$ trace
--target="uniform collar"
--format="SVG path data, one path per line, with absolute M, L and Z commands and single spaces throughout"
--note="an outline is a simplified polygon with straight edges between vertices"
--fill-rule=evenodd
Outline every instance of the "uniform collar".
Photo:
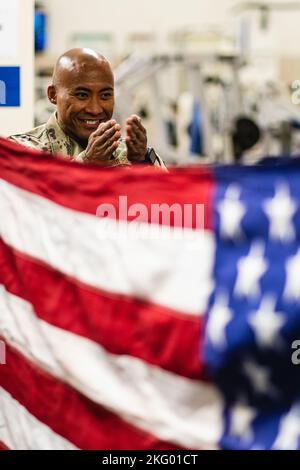
M 59 125 L 55 113 L 53 113 L 50 117 L 46 124 L 46 128 L 47 136 L 50 142 L 51 150 L 54 154 L 61 154 L 65 155 L 74 156 L 84 151 L 84 148 L 73 139 L 64 132 Z

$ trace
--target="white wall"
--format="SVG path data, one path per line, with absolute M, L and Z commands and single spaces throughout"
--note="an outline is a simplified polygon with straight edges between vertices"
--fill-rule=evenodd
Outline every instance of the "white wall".
M 0 57 L 0 66 L 21 66 L 21 108 L 0 107 L 0 135 L 4 136 L 28 130 L 33 126 L 33 95 L 34 83 L 33 79 L 34 75 L 33 69 L 34 59 L 33 24 L 33 8 L 34 0 L 19 0 L 19 8 L 20 6 L 19 17 L 15 20 L 19 22 L 18 49 L 16 57 L 7 59 L 9 58 Z
M 114 32 L 119 46 L 123 47 L 126 34 L 134 32 L 155 32 L 162 40 L 169 31 L 190 24 L 221 24 L 228 19 L 228 8 L 233 0 L 109 0 L 86 0 L 82 1 L 74 0 L 44 0 L 44 4 L 49 14 L 50 39 L 49 48 L 49 53 L 56 56 L 70 46 L 68 39 L 74 31 Z
M 222 27 L 233 26 L 235 17 L 231 14 L 230 7 L 237 4 L 239 0 L 91 0 L 43 0 L 44 4 L 48 10 L 50 22 L 50 33 L 49 54 L 56 56 L 70 46 L 69 38 L 72 33 L 79 31 L 109 32 L 114 31 L 119 47 L 124 46 L 125 34 L 133 32 L 156 32 L 162 40 L 169 31 L 190 24 L 204 25 L 211 24 L 218 24 Z M 290 55 L 300 55 L 300 11 L 287 13 L 281 12 L 272 14 L 271 32 L 274 45 L 279 54 Z M 280 3 L 283 0 L 274 0 Z

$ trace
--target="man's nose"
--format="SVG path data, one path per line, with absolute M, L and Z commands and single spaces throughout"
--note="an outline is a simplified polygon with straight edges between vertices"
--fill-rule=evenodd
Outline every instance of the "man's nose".
M 98 115 L 102 113 L 103 112 L 103 108 L 100 100 L 96 96 L 94 99 L 92 96 L 86 104 L 85 110 L 89 113 L 94 115 Z

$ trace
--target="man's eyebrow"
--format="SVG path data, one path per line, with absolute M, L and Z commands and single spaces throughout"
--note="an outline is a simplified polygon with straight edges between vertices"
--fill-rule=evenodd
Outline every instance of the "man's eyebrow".
M 92 91 L 90 89 L 82 86 L 78 86 L 73 90 L 76 91 L 85 91 L 87 92 Z
M 92 90 L 89 88 L 81 86 L 77 86 L 75 89 L 75 91 L 84 91 L 89 92 Z M 114 88 L 110 86 L 106 86 L 108 87 L 105 87 L 101 89 L 100 88 L 100 92 L 110 91 L 114 91 Z
M 110 86 L 106 86 L 108 87 L 105 87 L 100 90 L 101 92 L 106 91 L 114 91 L 114 87 Z

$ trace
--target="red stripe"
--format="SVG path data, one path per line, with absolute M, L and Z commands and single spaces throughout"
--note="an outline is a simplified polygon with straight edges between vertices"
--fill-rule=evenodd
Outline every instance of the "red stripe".
M 9 450 L 9 449 L 1 440 L 0 443 L 0 451 Z
M 193 214 L 192 227 L 195 228 L 195 210 L 196 204 L 204 204 L 205 214 L 205 229 L 212 227 L 211 208 L 213 186 L 212 175 L 206 168 L 174 168 L 168 173 L 152 168 L 136 165 L 131 168 L 115 168 L 105 169 L 90 165 L 83 165 L 63 160 L 59 160 L 40 152 L 33 151 L 25 147 L 0 138 L 0 170 L 1 178 L 19 187 L 49 199 L 63 206 L 79 211 L 95 215 L 100 204 L 111 204 L 118 209 L 119 195 L 125 195 L 128 199 L 128 205 L 139 203 L 147 207 L 148 212 L 142 220 L 150 222 L 150 205 L 155 204 L 179 204 L 181 208 L 186 204 L 193 204 Z M 135 217 L 126 214 L 119 214 L 117 210 L 117 217 L 131 220 Z M 171 220 L 170 226 L 178 225 L 176 221 Z M 159 223 L 165 224 L 161 219 Z
M 161 306 L 151 304 L 122 296 L 103 292 L 79 282 L 8 247 L 4 242 L 0 239 L 0 282 L 11 293 L 31 303 L 38 317 L 58 327 L 88 338 L 100 344 L 108 351 L 115 354 L 124 354 L 136 357 L 155 365 L 181 375 L 196 379 L 203 378 L 204 366 L 200 357 L 203 323 L 202 318 L 177 313 Z
M 160 440 L 153 435 L 142 431 L 124 421 L 119 417 L 91 401 L 72 388 L 48 375 L 42 370 L 28 361 L 24 357 L 7 345 L 7 364 L 1 367 L 0 385 L 33 415 L 40 421 L 81 449 L 91 450 L 96 449 L 117 449 L 121 450 L 138 449 L 174 449 L 178 447 Z M 16 428 L 20 425 L 15 423 Z

